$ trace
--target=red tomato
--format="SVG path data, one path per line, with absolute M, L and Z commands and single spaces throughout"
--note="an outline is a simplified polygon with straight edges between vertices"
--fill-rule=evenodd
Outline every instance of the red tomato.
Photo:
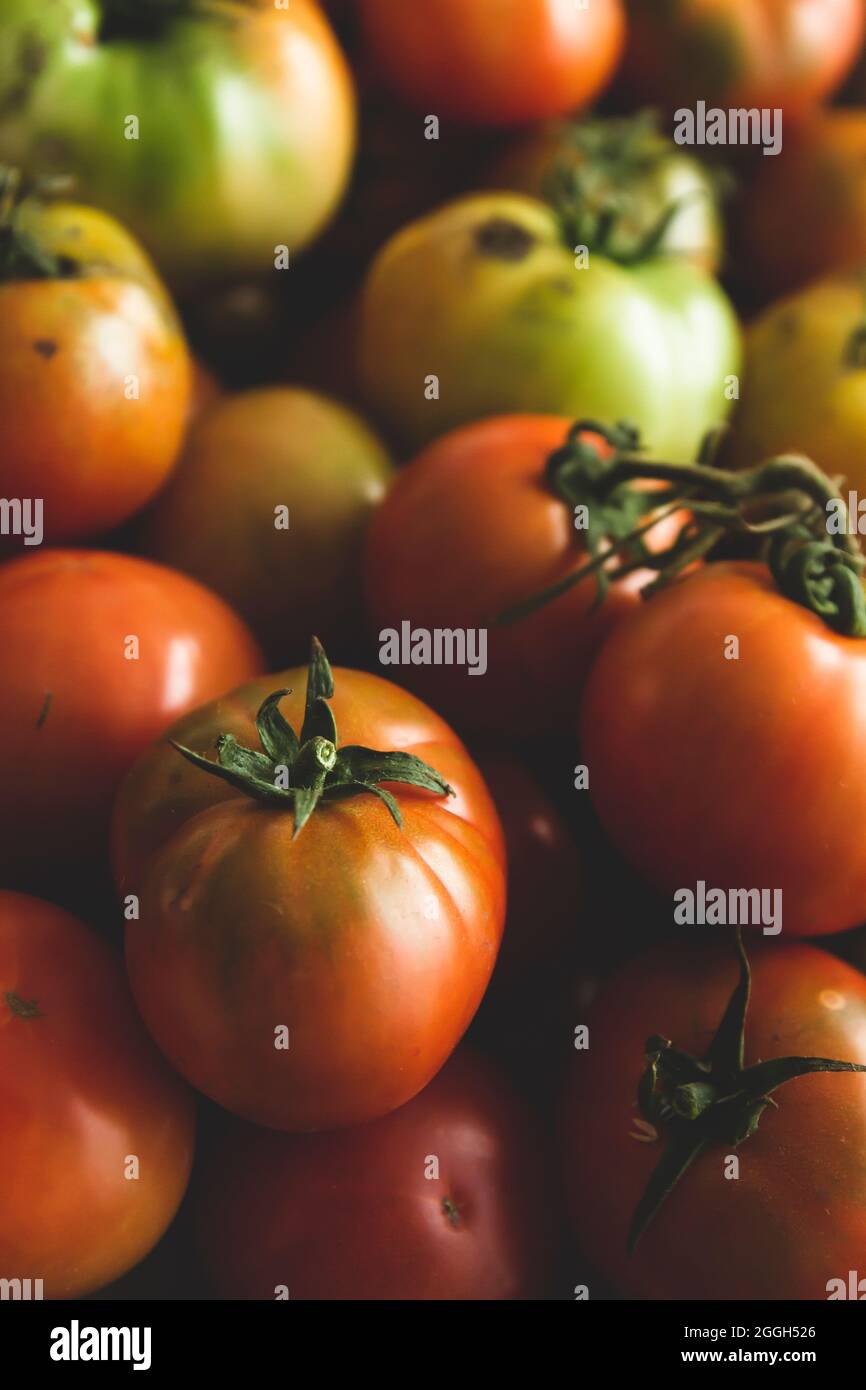
M 501 827 L 480 775 L 457 737 L 437 715 L 397 687 L 367 673 L 338 669 L 332 707 L 342 745 L 415 753 L 457 792 L 451 797 L 399 783 L 389 784 L 403 817 L 399 828 L 385 805 L 368 791 L 320 802 L 298 835 L 292 806 L 263 804 L 188 762 L 165 740 L 153 746 L 133 768 L 120 792 L 115 815 L 115 873 L 122 892 L 139 896 L 141 920 L 127 922 L 126 957 L 133 990 L 145 1021 L 165 1054 L 196 1087 L 242 1118 L 288 1130 L 328 1129 L 376 1118 L 413 1097 L 444 1064 L 476 1011 L 495 963 L 504 919 L 505 879 Z M 219 735 L 229 735 L 262 758 L 254 716 L 267 695 L 288 688 L 280 709 L 293 728 L 302 729 L 305 672 L 299 668 L 259 680 L 193 712 L 172 729 L 171 738 L 200 754 L 210 754 Z M 272 795 L 277 768 L 268 764 L 259 776 Z
M 657 0 L 628 0 L 629 26 L 624 76 L 633 93 L 668 106 L 692 105 L 701 98 L 709 107 L 782 108 L 786 122 L 799 118 L 819 104 L 838 86 L 857 56 L 864 32 L 864 0 L 677 0 L 677 4 L 659 4 Z
M 725 1179 L 730 1144 L 709 1145 L 700 1153 L 667 1196 L 629 1257 L 626 1232 L 662 1149 L 635 1108 L 647 1039 L 659 1034 L 693 1055 L 705 1055 L 737 980 L 737 960 L 731 944 L 703 941 L 668 943 L 634 960 L 610 981 L 587 1015 L 580 1009 L 575 1018 L 589 1027 L 589 1047 L 572 1052 L 564 1105 L 565 1174 L 573 1229 L 587 1258 L 624 1296 L 643 1299 L 762 1300 L 827 1299 L 830 1279 L 847 1280 L 849 1269 L 862 1269 L 866 1224 L 866 1075 L 815 1073 L 791 1080 L 772 1093 L 778 1107 L 765 1110 L 756 1132 L 738 1147 L 739 1178 Z M 748 946 L 754 981 L 745 1027 L 745 1065 L 793 1054 L 866 1064 L 866 979 L 830 954 L 807 945 L 763 942 Z
M 851 268 L 856 275 L 866 257 L 866 109 L 822 111 L 786 142 L 778 158 L 762 160 L 741 200 L 739 264 L 744 275 L 765 300 L 808 283 L 829 270 Z
M 162 1061 L 138 1020 L 121 967 L 107 947 L 79 921 L 53 905 L 16 893 L 0 890 L 0 1279 L 41 1279 L 45 1298 L 75 1298 L 101 1287 L 131 1268 L 153 1247 L 171 1221 L 186 1187 L 193 1155 L 194 1109 L 189 1092 Z
M 517 758 L 503 751 L 489 751 L 476 757 L 503 825 L 508 865 L 508 888 L 506 925 L 493 983 L 497 989 L 518 983 L 533 966 L 550 961 L 577 935 L 584 894 L 584 872 L 577 847 L 564 820 L 537 781 Z
M 236 1123 L 219 1137 L 205 1163 L 195 1203 L 205 1259 L 219 1297 L 234 1299 L 351 1300 L 499 1300 L 531 1298 L 544 1293 L 551 1246 L 547 1204 L 551 1181 L 542 1160 L 542 1144 L 523 1108 L 494 1070 L 469 1052 L 459 1052 L 419 1096 L 387 1117 L 342 1133 L 288 1136 Z
M 14 273 L 0 267 L 0 495 L 8 499 L 40 499 L 44 508 L 44 535 L 52 542 L 81 539 L 120 524 L 147 503 L 164 482 L 178 455 L 190 399 L 190 360 L 180 323 L 151 262 L 133 239 L 112 219 L 90 207 L 25 199 L 7 236 L 19 235 L 54 272 L 38 271 L 27 257 Z
M 473 677 L 466 665 L 404 665 L 386 668 L 462 727 L 528 734 L 566 726 L 571 720 L 583 681 L 603 639 L 622 615 L 639 602 L 638 591 L 650 576 L 644 570 L 613 586 L 604 604 L 594 608 L 595 587 L 585 581 L 530 616 L 508 627 L 491 626 L 504 610 L 543 591 L 580 567 L 587 555 L 570 509 L 545 484 L 545 467 L 550 453 L 564 442 L 570 422 L 556 416 L 516 415 L 499 417 L 461 427 L 428 446 L 401 474 L 373 517 L 367 536 L 364 577 L 369 618 L 381 642 L 383 632 L 409 622 L 412 629 L 481 629 L 487 633 L 487 670 Z
M 368 47 L 390 86 L 417 110 L 474 124 L 504 126 L 560 115 L 587 104 L 603 90 L 619 58 L 624 39 L 624 18 L 620 0 L 595 0 L 583 7 L 570 0 L 426 0 L 422 3 L 408 3 L 404 0 L 361 0 L 362 23 Z
M 593 802 L 614 843 L 631 863 L 664 893 L 682 889 L 758 889 L 781 890 L 782 928 L 790 936 L 832 933 L 866 921 L 866 843 L 860 829 L 866 820 L 866 641 L 836 635 L 817 616 L 779 594 L 765 568 L 757 563 L 718 563 L 660 593 L 614 631 L 590 676 L 583 708 L 583 750 Z
M 25 554 L 0 566 L 0 651 L 3 655 L 0 694 L 3 788 L 0 800 L 0 870 L 22 884 L 50 864 L 56 874 L 105 848 L 111 804 L 120 778 L 141 751 L 181 713 L 261 670 L 259 651 L 244 625 L 222 601 L 194 581 L 158 565 L 125 555 L 81 550 L 49 550 Z

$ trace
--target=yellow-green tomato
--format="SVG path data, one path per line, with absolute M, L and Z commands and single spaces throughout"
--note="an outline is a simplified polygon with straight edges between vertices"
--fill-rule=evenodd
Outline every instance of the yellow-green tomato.
M 611 421 L 628 418 L 654 452 L 692 459 L 705 432 L 726 418 L 740 359 L 739 327 L 733 308 L 714 278 L 675 257 L 656 256 L 623 265 L 586 247 L 566 245 L 557 213 L 536 199 L 519 195 L 488 193 L 460 198 L 405 228 L 388 242 L 372 265 L 362 295 L 359 337 L 361 380 L 369 404 L 405 446 L 414 448 L 460 424 L 499 413 L 541 412 Z
M 732 464 L 745 466 L 778 453 L 794 451 L 805 453 L 830 475 L 842 475 L 852 489 L 866 487 L 866 269 L 836 273 L 772 304 L 749 327 L 746 335 L 743 389 L 729 446 Z
M 359 628 L 360 556 L 367 520 L 389 485 L 393 468 L 384 447 L 358 415 L 324 396 L 298 388 L 266 387 L 226 397 L 194 423 L 180 462 L 144 525 L 143 546 L 147 553 L 200 579 L 244 615 L 274 660 L 288 659 L 308 646 L 311 631 L 335 645 Z

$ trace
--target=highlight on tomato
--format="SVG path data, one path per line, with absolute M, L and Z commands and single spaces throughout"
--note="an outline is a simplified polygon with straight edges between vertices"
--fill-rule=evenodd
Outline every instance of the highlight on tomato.
M 137 762 L 122 786 L 114 817 L 114 866 L 120 895 L 141 905 L 126 921 L 126 959 L 134 996 L 148 1028 L 171 1063 L 200 1090 L 240 1117 L 278 1129 L 313 1130 L 358 1124 L 385 1114 L 415 1096 L 444 1064 L 473 1017 L 495 965 L 505 915 L 505 870 L 501 826 L 480 774 L 457 737 L 437 714 L 397 687 L 369 673 L 331 668 L 315 641 L 308 672 L 298 668 L 252 682 L 185 717 Z
M 163 484 L 178 455 L 191 398 L 191 364 L 180 324 L 154 266 L 134 239 L 113 219 L 95 209 L 34 194 L 22 195 L 19 176 L 0 169 L 0 495 L 23 506 L 17 545 L 81 539 L 115 527 L 141 508 Z
M 3 890 L 0 894 L 0 1280 L 31 1279 L 31 1298 L 77 1298 L 102 1287 L 135 1266 L 157 1242 L 174 1217 L 187 1185 L 193 1156 L 195 1113 L 190 1092 L 160 1057 L 138 1019 L 120 964 L 106 945 L 77 919 L 38 898 Z
M 677 0 L 676 4 L 651 0 L 626 0 L 629 31 L 622 77 L 631 92 L 671 108 L 695 105 L 701 99 L 710 107 L 781 109 L 786 127 L 803 120 L 838 87 L 854 63 L 864 37 L 864 0 Z
M 751 927 L 775 934 L 813 936 L 841 931 L 866 921 L 866 851 L 859 828 L 866 806 L 866 734 L 859 712 L 866 693 L 866 605 L 862 576 L 866 562 L 834 482 L 799 454 L 770 459 L 735 473 L 707 458 L 695 465 L 671 463 L 621 448 L 605 459 L 573 458 L 572 485 L 590 510 L 616 498 L 626 508 L 631 488 L 661 483 L 653 503 L 662 510 L 688 505 L 691 514 L 670 547 L 646 554 L 645 563 L 658 571 L 644 603 L 611 632 L 588 678 L 580 719 L 582 754 L 594 807 L 616 847 L 650 884 L 665 894 L 713 892 L 709 922 L 724 922 L 719 900 L 740 893 Z M 722 540 L 751 535 L 763 544 L 762 559 L 714 560 Z M 606 582 L 615 588 L 618 573 L 630 573 L 634 564 L 626 550 L 619 570 L 601 555 L 567 582 L 584 583 L 608 564 Z M 626 548 L 636 528 L 612 544 Z
M 0 806 L 0 868 L 7 883 L 43 882 L 48 862 L 60 888 L 66 871 L 90 865 L 106 850 L 112 801 L 122 776 L 148 744 L 185 711 L 261 671 L 261 654 L 243 622 L 215 595 L 185 576 L 143 559 L 100 551 L 49 549 L 29 552 L 0 565 L 0 708 L 0 740 L 4 793 Z
M 288 5 L 180 0 L 4 0 L 4 49 L 0 57 L 0 157 L 21 165 L 29 175 L 74 174 L 82 196 L 114 212 L 140 236 L 174 286 L 273 273 L 277 247 L 295 253 L 312 240 L 326 223 L 342 195 L 354 151 L 355 106 L 352 76 L 325 14 L 313 0 L 294 0 Z
M 385 1117 L 346 1131 L 287 1135 L 237 1122 L 225 1124 L 206 1152 L 192 1199 L 204 1262 L 218 1297 L 231 1299 L 352 1300 L 510 1300 L 542 1297 L 549 1286 L 552 1239 L 551 1183 L 545 1142 L 522 1102 L 490 1064 L 461 1048 L 419 1096 Z
M 427 0 L 421 5 L 398 0 L 360 0 L 362 32 L 375 69 L 401 98 L 421 112 L 473 125 L 511 126 L 562 115 L 589 104 L 606 86 L 620 57 L 625 36 L 625 23 L 621 0 L 593 0 L 591 5 L 577 5 L 568 0 Z
M 357 413 L 317 393 L 300 388 L 264 387 L 225 398 L 192 426 L 178 467 L 147 518 L 142 537 L 144 552 L 197 578 L 228 601 L 242 615 L 274 660 L 296 657 L 307 647 L 310 623 L 330 642 L 347 642 L 361 622 L 359 574 L 364 533 L 371 514 L 384 495 L 394 469 L 383 445 Z
M 650 448 L 692 459 L 706 431 L 727 418 L 740 359 L 739 329 L 734 310 L 717 281 L 687 260 L 656 252 L 661 222 L 636 250 L 617 249 L 617 210 L 590 211 L 579 191 L 556 208 L 520 194 L 489 192 L 465 196 L 408 225 L 385 244 L 372 264 L 362 288 L 358 325 L 359 380 L 371 409 L 407 449 L 415 449 L 461 424 L 500 413 L 534 412 L 633 422 Z
M 597 1271 L 625 1298 L 709 1300 L 827 1300 L 861 1263 L 866 1226 L 862 1156 L 866 1135 L 866 978 L 824 950 L 803 943 L 749 942 L 748 953 L 706 927 L 691 927 L 711 938 L 672 940 L 629 962 L 607 984 L 588 1012 L 578 1007 L 577 1017 L 588 1029 L 589 1047 L 571 1050 L 562 1104 L 564 1174 L 572 1227 L 580 1247 Z
M 594 459 L 612 448 L 587 421 L 573 426 L 562 416 L 512 414 L 476 422 L 442 436 L 403 468 L 368 528 L 363 570 L 369 624 L 383 654 L 391 632 L 400 638 L 401 664 L 384 668 L 462 727 L 527 736 L 568 726 L 592 662 L 611 627 L 638 602 L 639 587 L 652 577 L 644 566 L 613 587 L 604 606 L 597 605 L 591 586 L 573 584 L 566 594 L 510 626 L 498 622 L 506 612 L 549 586 L 565 583 L 587 557 L 605 546 L 608 527 L 613 534 L 636 521 L 640 507 L 622 515 L 615 505 L 584 516 L 581 497 L 571 492 L 572 447 Z M 413 634 L 438 631 L 474 633 L 484 645 L 484 666 L 412 661 Z M 677 526 L 669 521 L 655 534 L 670 539 Z M 628 431 L 616 439 L 634 438 Z

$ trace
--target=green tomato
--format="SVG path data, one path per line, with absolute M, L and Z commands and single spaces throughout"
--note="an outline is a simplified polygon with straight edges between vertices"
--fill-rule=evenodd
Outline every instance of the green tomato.
M 359 330 L 360 374 L 368 402 L 405 445 L 415 448 L 459 424 L 490 415 L 528 411 L 612 421 L 629 419 L 652 450 L 683 459 L 693 459 L 705 432 L 726 417 L 740 360 L 740 333 L 735 313 L 719 285 L 702 270 L 675 257 L 650 256 L 633 264 L 620 264 L 598 253 L 566 246 L 557 213 L 537 200 L 519 195 L 494 193 L 466 196 L 409 225 L 388 242 L 372 265 L 362 295 Z
M 29 175 L 73 174 L 78 197 L 108 208 L 136 231 L 174 283 L 271 272 L 280 246 L 294 253 L 320 231 L 343 191 L 353 154 L 355 125 L 354 93 L 347 66 L 324 16 L 312 0 L 293 0 L 289 8 L 200 0 L 4 0 L 0 20 L 0 159 L 21 166 Z

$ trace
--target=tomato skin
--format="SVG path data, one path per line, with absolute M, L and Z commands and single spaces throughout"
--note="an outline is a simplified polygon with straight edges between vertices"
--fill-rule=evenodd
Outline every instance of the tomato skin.
M 728 1182 L 723 1174 L 730 1145 L 705 1149 L 674 1187 L 629 1258 L 625 1250 L 628 1225 L 662 1149 L 659 1143 L 638 1141 L 636 1097 L 647 1037 L 660 1033 L 688 1052 L 703 1055 L 716 1031 L 738 976 L 732 939 L 720 942 L 711 928 L 694 927 L 712 939 L 668 942 L 631 962 L 610 981 L 585 1017 L 590 1033 L 590 1048 L 572 1052 L 562 1110 L 565 1174 L 572 1226 L 589 1260 L 625 1297 L 692 1300 L 827 1299 L 827 1282 L 859 1267 L 866 1231 L 866 1194 L 861 1156 L 866 1142 L 866 1077 L 854 1074 L 814 1074 L 786 1083 L 773 1094 L 779 1109 L 766 1109 L 756 1133 L 739 1147 L 740 1178 Z M 745 1065 L 786 1055 L 810 1055 L 866 1064 L 866 982 L 857 971 L 825 952 L 803 943 L 748 942 L 753 985 L 745 1033 Z
M 782 890 L 783 934 L 796 937 L 821 935 L 852 927 L 866 919 L 866 849 L 859 829 L 866 811 L 866 735 L 859 714 L 866 696 L 866 644 L 831 632 L 817 616 L 780 595 L 763 565 L 748 563 L 717 563 L 654 597 L 612 634 L 591 674 L 583 704 L 582 743 L 594 806 L 614 843 L 639 872 L 664 893 L 695 886 L 702 879 L 709 888 Z M 740 642 L 738 659 L 725 658 L 725 644 L 732 635 Z
M 857 57 L 864 31 L 863 0 L 687 0 L 662 5 L 656 0 L 628 0 L 629 31 L 624 70 L 625 82 L 645 99 L 671 106 L 692 105 L 701 98 L 710 106 L 783 109 L 785 123 L 801 120 L 838 86 Z
M 358 347 L 359 375 L 370 408 L 410 450 L 461 424 L 503 412 L 538 411 L 611 422 L 626 418 L 637 426 L 646 445 L 668 457 L 693 459 L 705 432 L 726 417 L 725 379 L 739 364 L 739 331 L 733 309 L 717 282 L 683 260 L 657 256 L 627 267 L 591 250 L 588 263 L 577 263 L 574 248 L 566 246 L 556 212 L 536 199 L 494 191 L 460 198 L 405 227 L 384 246 L 368 271 L 360 303 Z
M 866 425 L 866 376 L 861 363 L 850 355 L 852 341 L 862 328 L 865 281 L 863 271 L 837 272 L 773 304 L 750 323 L 747 333 L 742 392 L 728 444 L 730 466 L 748 466 L 782 453 L 806 453 L 827 475 L 844 477 L 843 496 L 849 487 L 862 493 L 866 490 L 866 462 L 861 451 Z
M 63 910 L 35 898 L 3 890 L 0 900 L 0 1278 L 42 1278 L 45 1298 L 75 1298 L 104 1286 L 136 1264 L 153 1247 L 171 1221 L 186 1187 L 193 1155 L 195 1113 L 190 1092 L 162 1061 L 138 1020 L 119 962 L 100 939 Z M 9 1007 L 8 993 L 38 1005 L 39 1017 L 21 1017 Z M 127 1178 L 130 1154 L 139 1160 L 138 1178 Z
M 292 1300 L 505 1300 L 537 1297 L 544 1293 L 550 1252 L 548 1198 L 551 1183 L 528 1115 L 494 1068 L 462 1048 L 422 1093 L 390 1115 L 354 1129 L 314 1135 L 283 1135 L 235 1122 L 220 1134 L 205 1161 L 194 1201 L 202 1248 L 219 1297 L 234 1299 L 273 1299 L 285 1285 Z M 439 1176 L 431 1179 L 430 1155 L 438 1160 Z
M 320 394 L 296 388 L 270 387 L 230 396 L 191 431 L 180 463 L 147 520 L 143 541 L 145 552 L 196 577 L 222 596 L 245 618 L 275 660 L 297 659 L 306 650 L 312 630 L 328 645 L 349 635 L 359 622 L 359 569 L 363 534 L 371 512 L 384 494 L 393 469 L 383 445 L 356 414 Z M 275 526 L 276 505 L 289 508 L 289 528 Z
M 625 24 L 620 0 L 596 0 L 588 7 L 574 6 L 570 0 L 430 0 L 422 6 L 395 0 L 361 0 L 361 19 L 367 47 L 389 85 L 415 109 L 471 124 L 509 126 L 560 115 L 591 102 L 605 86 L 622 51 Z
M 791 134 L 777 158 L 763 160 L 743 195 L 739 232 L 739 262 L 746 276 L 765 300 L 805 285 L 826 272 L 859 266 L 866 257 L 866 186 L 862 174 L 866 153 L 866 110 L 853 108 L 818 112 L 803 129 Z
M 333 708 L 341 743 L 417 752 L 457 790 L 447 803 L 427 792 L 392 786 L 404 818 L 401 831 L 378 799 L 368 794 L 321 803 L 295 840 L 293 813 L 264 807 L 183 760 L 164 740 L 153 746 L 133 768 L 118 795 L 114 831 L 114 873 L 122 892 L 140 895 L 141 920 L 127 923 L 126 962 L 138 1007 L 161 1049 L 193 1084 L 227 1109 L 254 1122 L 288 1130 L 335 1128 L 378 1117 L 415 1096 L 445 1062 L 474 1015 L 495 963 L 505 913 L 504 851 L 498 818 L 480 775 L 459 740 L 439 717 L 397 687 L 370 674 L 336 668 Z M 295 729 L 302 725 L 305 672 L 299 668 L 260 679 L 193 713 L 173 727 L 171 738 L 207 755 L 219 733 L 230 732 L 246 747 L 258 747 L 253 717 L 263 699 L 275 689 L 289 688 L 280 709 Z M 289 1048 L 275 1048 L 275 1028 L 289 1027 Z
M 113 796 L 120 779 L 139 753 L 180 713 L 261 670 L 261 655 L 243 623 L 214 595 L 183 576 L 144 560 L 118 554 L 80 550 L 31 551 L 0 566 L 0 648 L 4 655 L 0 691 L 4 796 L 0 802 L 0 864 L 7 881 L 24 882 L 43 872 L 47 858 L 60 871 L 104 851 Z M 125 658 L 130 636 L 139 639 L 139 659 Z
M 19 226 L 47 252 L 73 254 L 82 272 L 71 278 L 0 281 L 0 494 L 5 497 L 42 499 L 44 537 L 54 543 L 93 535 L 126 520 L 156 493 L 176 460 L 190 398 L 190 362 L 181 327 L 152 265 L 131 237 L 111 219 L 94 210 L 66 204 L 42 206 L 33 200 L 23 208 Z M 133 378 L 137 394 L 129 396 Z
M 402 470 L 368 529 L 364 563 L 364 585 L 370 625 L 381 643 L 383 632 L 408 620 L 414 628 L 487 628 L 487 671 L 472 677 L 466 668 L 444 665 L 407 665 L 385 668 L 462 727 L 525 735 L 565 727 L 573 718 L 575 699 L 602 641 L 621 616 L 639 602 L 638 589 L 648 574 L 634 575 L 612 587 L 605 604 L 594 608 L 594 586 L 582 583 L 515 625 L 494 628 L 494 620 L 511 606 L 540 593 L 576 569 L 585 556 L 568 507 L 545 486 L 544 471 L 549 454 L 563 443 L 571 422 L 562 416 L 508 415 L 470 424 L 441 437 Z
M 295 0 L 285 9 L 228 2 L 166 20 L 122 19 L 97 0 L 5 0 L 4 26 L 10 62 L 0 56 L 0 157 L 32 174 L 73 173 L 84 196 L 116 213 L 140 235 L 172 284 L 189 285 L 251 275 L 273 275 L 275 247 L 286 245 L 293 255 L 322 229 L 342 195 L 354 151 L 355 109 L 352 75 L 323 11 L 310 0 Z M 41 60 L 25 69 L 20 58 L 36 45 Z M 139 118 L 137 139 L 127 135 L 130 112 Z

